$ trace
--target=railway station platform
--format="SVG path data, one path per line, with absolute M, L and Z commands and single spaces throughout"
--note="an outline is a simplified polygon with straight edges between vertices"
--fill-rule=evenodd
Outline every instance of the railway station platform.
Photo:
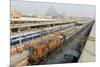
M 95 60 L 95 23 L 92 28 L 87 41 L 85 45 L 82 53 L 80 57 L 79 62 L 94 62 Z

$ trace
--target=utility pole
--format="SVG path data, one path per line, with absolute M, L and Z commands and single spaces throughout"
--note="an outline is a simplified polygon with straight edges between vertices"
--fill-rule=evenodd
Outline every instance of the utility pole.
M 48 43 L 50 39 L 50 30 L 48 30 Z M 48 27 L 49 29 L 50 27 L 50 23 Z
M 41 42 L 43 45 L 43 30 L 41 25 Z
M 21 36 L 20 25 L 20 20 L 19 23 L 19 27 L 18 31 L 19 35 L 19 47 L 21 44 Z M 22 52 L 22 49 L 21 50 Z

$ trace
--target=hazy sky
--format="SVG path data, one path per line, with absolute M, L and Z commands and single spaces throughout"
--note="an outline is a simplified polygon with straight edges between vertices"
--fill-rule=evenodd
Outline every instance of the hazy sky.
M 47 9 L 50 7 L 54 7 L 56 11 L 56 12 L 60 13 L 64 13 L 62 12 L 66 13 L 66 16 L 77 16 L 82 17 L 86 16 L 93 17 L 94 19 L 95 15 L 95 6 L 93 5 L 81 5 L 67 4 L 52 3 L 46 3 L 42 2 L 44 3 L 40 2 L 28 1 L 18 1 L 14 0 L 12 1 L 11 2 L 11 10 L 15 10 L 14 9 L 18 10 L 24 14 L 24 13 L 27 14 L 25 13 L 30 14 L 38 14 L 42 15 L 46 13 Z

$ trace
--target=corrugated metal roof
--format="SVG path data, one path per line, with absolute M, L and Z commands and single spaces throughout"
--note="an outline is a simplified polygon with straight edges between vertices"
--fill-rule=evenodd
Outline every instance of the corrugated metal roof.
M 51 19 L 41 18 L 37 18 L 25 17 L 21 17 L 19 18 L 11 18 L 11 21 L 56 21 L 56 19 Z

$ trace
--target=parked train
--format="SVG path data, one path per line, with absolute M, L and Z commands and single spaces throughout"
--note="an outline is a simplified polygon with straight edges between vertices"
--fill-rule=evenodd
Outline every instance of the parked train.
M 41 36 L 41 32 L 35 32 L 37 33 L 33 33 L 21 36 L 21 43 L 22 42 L 23 42 L 37 38 Z M 65 26 L 64 24 L 64 26 L 51 29 L 48 30 L 50 31 L 51 30 L 53 32 L 59 31 L 65 29 L 74 25 L 76 24 L 69 24 Z M 12 37 L 10 41 L 12 42 L 9 44 L 13 45 L 18 44 L 20 41 L 19 42 L 19 37 L 13 37 L 13 39 Z M 42 35 L 46 35 L 48 33 L 45 31 L 43 31 Z
M 29 50 L 31 52 L 33 53 L 30 53 L 29 58 L 28 60 L 30 64 L 38 64 L 42 62 L 40 61 L 46 61 L 47 57 L 49 56 L 56 51 L 59 47 L 63 45 L 64 41 L 64 39 L 61 35 L 60 37 L 56 37 L 50 40 L 48 44 L 42 44 L 41 42 L 39 43 L 38 41 L 38 43 L 31 46 L 32 48 L 33 49 Z

